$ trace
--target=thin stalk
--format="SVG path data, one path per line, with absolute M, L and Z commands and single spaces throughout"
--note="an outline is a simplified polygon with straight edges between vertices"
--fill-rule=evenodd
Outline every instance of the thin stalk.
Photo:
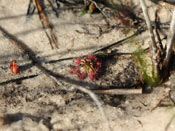
M 157 51 L 157 47 L 155 39 L 155 35 L 154 35 L 150 19 L 149 17 L 147 8 L 144 0 L 140 0 L 140 4 L 143 12 L 143 16 L 144 15 L 148 30 L 149 30 L 149 34 L 151 38 L 152 42 L 152 49 L 153 53 L 152 51 L 153 55 L 153 63 L 155 67 L 156 72 L 158 73 L 158 69 L 157 54 L 158 56 Z
M 167 67 L 169 65 L 170 59 L 172 55 L 172 48 L 174 43 L 175 33 L 175 8 L 172 13 L 172 17 L 170 25 L 170 30 L 167 40 L 167 47 L 165 61 L 165 66 Z

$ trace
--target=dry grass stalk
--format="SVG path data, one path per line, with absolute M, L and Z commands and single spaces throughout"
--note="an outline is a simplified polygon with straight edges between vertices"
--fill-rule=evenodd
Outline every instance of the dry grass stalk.
M 142 94 L 142 88 L 138 88 L 140 89 L 115 89 L 101 90 L 93 90 L 91 91 L 97 94 L 103 94 L 118 95 L 129 95 L 138 94 Z
M 58 18 L 58 12 L 56 8 L 55 8 L 53 3 L 52 0 L 47 0 L 52 8 L 52 9 L 55 13 Z
M 167 40 L 167 47 L 165 61 L 165 67 L 168 67 L 169 65 L 170 60 L 172 56 L 172 52 L 173 50 L 172 49 L 175 43 L 174 44 L 175 40 L 174 42 L 175 34 L 175 8 L 172 13 L 172 17 L 170 25 L 170 29 L 169 34 Z
M 42 25 L 49 40 L 49 42 L 51 46 L 52 50 L 53 49 L 52 40 L 53 42 L 54 43 L 56 48 L 58 48 L 58 41 L 53 29 L 53 27 L 51 23 L 49 21 L 43 10 L 42 3 L 44 1 L 40 0 L 35 0 L 35 2 L 38 12 Z M 46 29 L 49 29 L 50 33 L 50 35 L 48 34 Z
M 104 17 L 104 19 L 107 24 L 108 26 L 109 24 L 109 22 L 107 18 L 109 17 L 101 10 L 101 9 L 98 5 L 94 0 L 89 0 L 89 1 L 95 5 L 95 6 L 101 13 Z M 85 0 L 85 2 L 83 3 L 87 4 L 87 1 L 86 3 L 87 0 Z
M 28 21 L 30 17 L 34 14 L 36 7 L 34 3 L 34 0 L 30 0 L 28 6 L 27 15 L 26 13 L 27 17 L 26 21 Z
M 158 55 L 157 52 L 157 47 L 155 39 L 155 35 L 154 35 L 152 27 L 148 13 L 148 11 L 144 0 L 140 0 L 140 4 L 142 8 L 143 14 L 145 18 L 146 23 L 148 28 L 150 37 L 151 37 L 152 43 L 152 49 L 153 53 L 152 51 L 153 55 L 153 63 L 155 67 L 156 72 L 158 73 L 158 68 L 157 55 Z

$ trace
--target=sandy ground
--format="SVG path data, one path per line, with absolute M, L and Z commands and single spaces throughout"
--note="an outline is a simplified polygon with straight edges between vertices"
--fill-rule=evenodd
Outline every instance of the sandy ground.
M 108 88 L 113 87 L 118 87 L 137 88 L 140 78 L 136 64 L 130 55 L 117 55 L 105 59 L 106 69 L 103 76 L 94 82 L 88 79 L 84 80 L 80 80 L 70 73 L 70 66 L 74 60 L 72 57 L 79 57 L 90 54 L 95 51 L 125 38 L 133 34 L 137 29 L 124 30 L 120 28 L 113 28 L 109 30 L 106 25 L 104 18 L 101 13 L 87 14 L 78 18 L 82 8 L 82 3 L 74 5 L 74 1 L 67 7 L 64 3 L 60 3 L 59 15 L 58 19 L 52 10 L 46 6 L 48 13 L 48 18 L 54 26 L 54 30 L 59 42 L 59 49 L 51 49 L 48 39 L 42 27 L 37 10 L 30 20 L 26 19 L 26 13 L 29 1 L 25 0 L 0 0 L 0 26 L 23 42 L 35 53 L 35 57 L 40 61 L 45 68 L 78 82 L 82 87 L 93 88 L 89 85 L 95 85 L 104 86 Z M 72 83 L 66 79 L 62 80 L 60 85 L 57 84 L 32 64 L 28 56 L 23 52 L 12 42 L 0 32 L 0 45 L 1 49 L 0 54 L 0 128 L 1 131 L 73 131 L 108 131 L 106 124 L 98 108 L 92 99 L 88 95 L 76 90 L 76 82 Z M 111 95 L 97 95 L 102 105 L 109 123 L 113 131 L 175 131 L 175 108 L 169 99 L 165 99 L 159 107 L 151 111 L 161 99 L 168 94 L 170 82 L 168 80 L 165 84 L 153 89 L 150 93 L 138 95 L 123 96 Z M 107 53 L 114 52 L 131 53 L 136 50 L 141 46 L 145 48 L 148 47 L 149 39 L 147 32 L 145 32 L 119 46 L 117 45 L 107 50 Z M 106 12 L 110 25 L 116 26 L 122 23 L 111 9 L 106 8 Z M 12 73 L 9 67 L 12 60 L 15 59 L 20 67 L 20 73 L 16 75 Z M 170 18 L 170 14 L 165 11 L 160 12 L 161 22 L 168 22 Z M 133 0 L 134 11 L 137 11 L 137 14 L 142 14 L 137 0 Z M 153 12 L 156 6 L 148 2 L 149 6 L 149 12 Z M 154 14 L 150 17 L 154 20 Z M 15 81 L 19 78 L 24 78 L 21 80 Z M 72 6 L 74 8 L 65 8 Z

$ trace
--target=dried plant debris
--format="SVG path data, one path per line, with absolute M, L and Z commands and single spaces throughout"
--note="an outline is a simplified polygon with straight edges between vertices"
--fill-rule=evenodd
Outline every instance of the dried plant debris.
M 42 0 L 35 0 L 35 2 L 38 12 L 42 25 L 47 37 L 48 37 L 49 42 L 52 49 L 55 47 L 53 46 L 55 45 L 56 48 L 58 48 L 58 41 L 56 36 L 54 32 L 54 28 L 52 24 L 50 22 L 47 17 L 47 15 L 46 15 L 44 10 L 45 6 Z M 47 29 L 48 27 L 49 31 Z M 54 43 L 54 45 L 53 45 L 52 43 Z
M 121 1 L 121 0 L 117 2 L 112 4 L 111 6 L 110 4 L 110 8 L 105 7 L 104 10 L 104 11 L 109 16 L 111 17 L 108 17 L 110 25 L 114 25 L 120 27 L 122 30 L 124 34 L 128 34 L 128 32 L 135 30 L 133 29 L 137 30 L 140 26 L 140 25 L 144 20 L 137 15 L 136 6 L 132 1 Z M 107 12 L 105 11 L 106 9 L 107 11 Z
M 34 1 L 35 0 L 30 0 L 28 5 L 27 14 L 26 13 L 27 17 L 27 20 L 31 18 L 31 17 L 35 12 L 36 7 Z
M 48 7 L 46 5 L 45 1 L 41 0 L 30 0 L 28 5 L 27 14 L 26 13 L 27 19 L 26 18 L 27 22 L 32 16 L 35 12 L 35 8 L 36 9 L 38 10 L 38 14 L 41 21 L 42 25 L 47 37 L 48 37 L 49 42 L 52 49 L 53 49 L 55 44 L 55 48 L 58 48 L 58 41 L 56 36 L 54 32 L 54 28 L 52 24 L 47 16 L 48 11 L 46 11 Z M 51 0 L 48 0 L 48 2 L 50 6 L 55 13 L 55 14 L 58 18 L 58 11 L 55 6 Z M 52 44 L 53 42 L 54 44 L 54 45 Z

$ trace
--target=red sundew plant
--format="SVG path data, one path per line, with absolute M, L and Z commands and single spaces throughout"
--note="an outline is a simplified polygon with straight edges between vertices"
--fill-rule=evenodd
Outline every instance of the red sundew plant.
M 75 66 L 71 69 L 71 73 L 77 75 L 80 79 L 84 79 L 88 77 L 93 81 L 97 80 L 97 79 L 99 76 L 99 70 L 102 66 L 102 64 L 95 55 L 89 55 L 88 57 L 82 58 L 78 58 L 75 62 Z

